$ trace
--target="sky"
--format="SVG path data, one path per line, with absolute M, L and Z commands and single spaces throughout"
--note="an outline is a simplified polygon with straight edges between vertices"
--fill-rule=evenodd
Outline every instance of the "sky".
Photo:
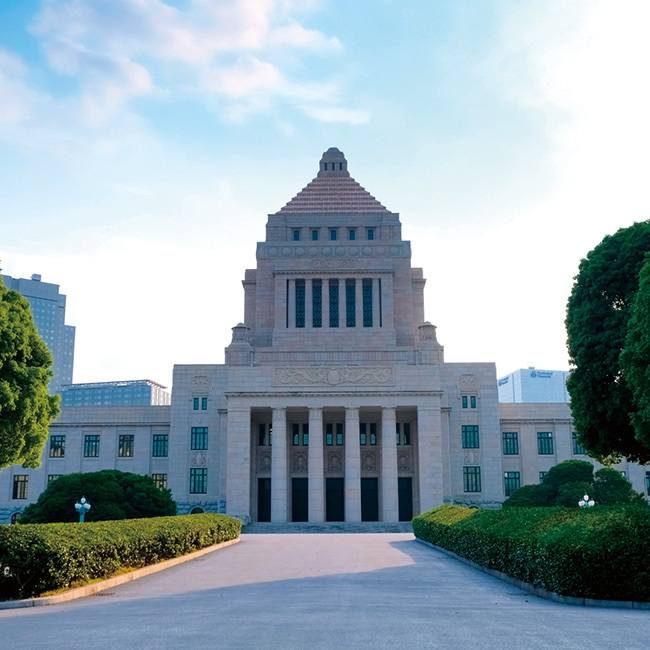
M 174 363 L 222 363 L 232 327 L 242 320 L 244 269 L 255 267 L 255 244 L 264 238 L 267 214 L 276 212 L 316 175 L 321 154 L 331 146 L 344 151 L 351 175 L 391 211 L 400 213 L 404 238 L 412 242 L 413 265 L 425 269 L 425 317 L 435 325 L 448 362 L 494 361 L 499 377 L 519 368 L 569 369 L 564 323 L 566 304 L 580 260 L 607 234 L 650 217 L 650 70 L 650 4 L 644 0 L 78 0 L 0 0 L 0 257 L 3 274 L 28 278 L 36 272 L 67 295 L 67 323 L 76 326 L 75 382 L 150 378 L 170 387 Z

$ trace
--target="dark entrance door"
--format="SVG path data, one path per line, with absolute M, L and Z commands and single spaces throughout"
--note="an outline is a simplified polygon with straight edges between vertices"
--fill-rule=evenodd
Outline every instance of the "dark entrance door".
M 326 478 L 326 521 L 344 521 L 344 478 Z
M 304 522 L 308 521 L 308 478 L 292 478 L 292 521 L 297 522 Z
M 361 478 L 361 517 L 362 521 L 379 521 L 378 496 L 378 478 Z
M 260 522 L 270 522 L 271 508 L 271 478 L 258 478 L 258 505 L 257 520 Z
M 412 477 L 398 477 L 398 497 L 399 519 L 401 521 L 410 521 L 413 517 Z

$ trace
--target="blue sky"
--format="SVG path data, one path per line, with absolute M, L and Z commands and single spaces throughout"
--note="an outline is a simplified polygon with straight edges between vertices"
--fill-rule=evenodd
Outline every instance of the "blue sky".
M 404 237 L 412 241 L 413 263 L 424 268 L 426 317 L 435 324 L 448 361 L 495 361 L 500 375 L 521 367 L 567 369 L 563 312 L 580 259 L 607 234 L 650 216 L 648 186 L 650 168 L 648 3 L 643 1 L 513 0 L 357 0 L 3 0 L 0 4 L 0 256 L 3 272 L 21 278 L 38 272 L 68 295 L 68 323 L 77 326 L 75 381 L 150 378 L 170 385 L 173 363 L 222 363 L 231 328 L 243 318 L 242 275 L 255 265 L 255 243 L 264 237 L 264 222 L 315 176 L 321 153 L 333 145 L 345 152 L 352 176 L 391 210 L 401 214 Z

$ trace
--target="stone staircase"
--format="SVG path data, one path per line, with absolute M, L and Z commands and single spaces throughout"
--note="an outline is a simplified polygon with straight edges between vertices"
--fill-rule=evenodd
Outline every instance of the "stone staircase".
M 413 533 L 411 522 L 329 522 L 319 523 L 297 522 L 252 522 L 242 527 L 242 534 L 312 534 L 319 533 L 323 534 L 346 533 Z

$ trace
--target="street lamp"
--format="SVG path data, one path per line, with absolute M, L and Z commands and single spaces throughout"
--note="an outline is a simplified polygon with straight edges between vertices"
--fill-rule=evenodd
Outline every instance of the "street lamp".
M 79 519 L 80 523 L 85 521 L 85 514 L 90 510 L 91 506 L 87 501 L 83 495 L 79 502 L 75 503 L 75 508 L 79 514 Z
M 589 498 L 589 497 L 586 493 L 578 503 L 579 507 L 582 508 L 588 507 L 592 507 L 596 504 L 594 500 Z

